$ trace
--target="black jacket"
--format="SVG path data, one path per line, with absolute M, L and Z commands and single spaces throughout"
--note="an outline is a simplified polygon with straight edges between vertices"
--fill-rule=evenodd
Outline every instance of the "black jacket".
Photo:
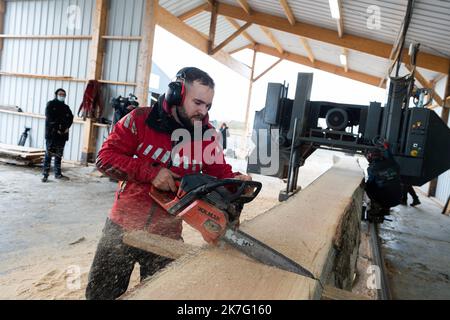
M 48 102 L 47 104 L 45 113 L 46 117 L 45 135 L 45 139 L 52 140 L 67 141 L 69 137 L 68 129 L 70 128 L 73 122 L 73 115 L 71 111 L 69 106 L 64 103 L 55 99 Z

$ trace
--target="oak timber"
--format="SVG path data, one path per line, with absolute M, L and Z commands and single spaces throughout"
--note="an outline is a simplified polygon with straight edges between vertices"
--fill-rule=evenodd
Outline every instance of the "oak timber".
M 327 284 L 346 289 L 351 285 L 355 268 L 360 236 L 359 231 L 363 191 L 361 187 L 363 172 L 353 159 L 350 163 L 341 163 L 331 169 L 295 196 L 250 221 L 243 223 L 240 229 L 253 236 L 294 260 L 311 271 L 321 282 L 259 263 L 230 247 L 207 247 L 194 256 L 185 256 L 176 261 L 134 290 L 122 297 L 124 299 L 282 299 L 320 299 L 322 295 L 322 286 Z

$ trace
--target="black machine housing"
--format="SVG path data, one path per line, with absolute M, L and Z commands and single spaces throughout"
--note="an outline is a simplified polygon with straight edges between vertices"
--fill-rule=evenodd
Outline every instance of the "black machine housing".
M 417 186 L 425 184 L 450 168 L 450 130 L 434 111 L 426 108 L 409 107 L 410 91 L 413 81 L 411 77 L 390 78 L 388 98 L 386 105 L 373 101 L 368 105 L 356 105 L 310 100 L 313 77 L 313 73 L 299 73 L 294 101 L 287 98 L 288 87 L 284 84 L 269 82 L 265 107 L 255 113 L 254 129 L 252 139 L 256 146 L 249 159 L 257 159 L 257 163 L 248 163 L 248 172 L 261 174 L 264 167 L 269 167 L 261 163 L 258 148 L 264 143 L 279 148 L 279 158 L 273 160 L 279 160 L 279 170 L 273 176 L 283 179 L 288 178 L 287 194 L 296 190 L 298 169 L 311 154 L 319 148 L 366 155 L 371 150 L 378 148 L 383 141 L 389 142 L 394 157 L 401 169 L 400 174 L 403 182 Z M 258 141 L 263 135 L 257 136 L 258 129 L 279 129 L 279 135 L 276 140 L 272 135 L 266 135 L 266 141 Z

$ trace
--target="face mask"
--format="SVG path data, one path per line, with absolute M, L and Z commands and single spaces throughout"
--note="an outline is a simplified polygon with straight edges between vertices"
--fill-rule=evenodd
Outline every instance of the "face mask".
M 58 101 L 63 102 L 64 102 L 66 97 L 62 96 L 59 96 L 57 97 Z

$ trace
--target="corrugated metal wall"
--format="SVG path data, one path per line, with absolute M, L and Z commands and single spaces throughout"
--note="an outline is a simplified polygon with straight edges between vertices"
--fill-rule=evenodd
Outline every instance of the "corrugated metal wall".
M 59 76 L 67 76 L 83 80 L 87 80 L 90 39 L 64 39 L 60 40 L 38 39 L 8 39 L 3 39 L 4 45 L 0 60 L 0 71 L 12 73 Z M 4 33 L 11 35 L 72 35 L 91 36 L 92 16 L 95 0 L 8 0 L 6 6 Z M 0 105 L 8 105 L 19 106 L 24 112 L 44 116 L 46 103 L 54 97 L 54 91 L 61 86 L 69 93 L 67 102 L 75 116 L 82 99 L 86 83 L 82 81 L 60 81 L 30 78 L 7 75 L 1 75 L 0 80 Z M 104 65 L 102 79 L 120 82 L 135 83 L 140 40 L 111 40 L 106 40 Z M 108 26 L 105 34 L 115 36 L 141 36 L 145 0 L 109 0 L 108 5 Z M 27 146 L 43 148 L 45 143 L 44 134 L 45 120 L 41 118 L 0 113 L 0 143 L 16 144 L 25 126 L 32 127 Z M 65 149 L 64 158 L 68 160 L 80 161 L 83 136 L 83 123 L 74 123 L 70 132 L 70 139 Z M 112 111 L 109 106 L 109 102 L 112 97 L 120 95 L 124 96 L 135 91 L 135 86 L 115 85 L 103 85 L 103 93 L 106 109 L 103 116 L 112 120 Z M 107 128 L 99 128 L 98 134 L 97 151 L 107 135 Z
M 106 52 L 104 60 L 103 79 L 114 81 L 132 83 L 136 83 L 137 67 L 140 41 L 128 40 L 106 40 Z M 106 34 L 113 36 L 140 36 L 142 32 L 142 26 L 145 3 L 145 0 L 109 0 L 108 23 Z M 113 85 L 108 84 L 102 87 L 106 109 L 103 116 L 111 120 L 113 111 L 110 107 L 109 103 L 112 97 L 120 96 L 128 96 L 129 93 L 135 93 L 135 86 Z M 105 128 L 99 128 L 97 135 L 97 152 L 108 135 L 108 130 Z M 144 103 L 140 102 L 141 106 Z
M 60 76 L 70 76 L 77 79 L 86 79 L 90 39 L 70 40 L 26 39 L 3 39 L 4 44 L 1 56 L 1 71 L 5 72 Z M 37 0 L 35 1 L 7 1 L 4 26 L 4 33 L 12 35 L 91 35 L 91 23 L 94 0 Z M 68 93 L 67 103 L 75 114 L 81 101 L 85 86 L 84 82 L 46 80 L 4 75 L 0 77 L 0 104 L 19 106 L 25 112 L 44 116 L 47 101 L 53 99 L 55 89 L 62 87 L 66 89 Z M 25 126 L 31 127 L 31 131 L 27 145 L 40 148 L 44 146 L 44 133 L 45 119 L 0 113 L 0 143 L 16 144 Z M 64 159 L 79 161 L 80 157 L 81 142 L 83 137 L 83 125 L 75 122 L 70 131 L 70 138 L 65 150 Z

